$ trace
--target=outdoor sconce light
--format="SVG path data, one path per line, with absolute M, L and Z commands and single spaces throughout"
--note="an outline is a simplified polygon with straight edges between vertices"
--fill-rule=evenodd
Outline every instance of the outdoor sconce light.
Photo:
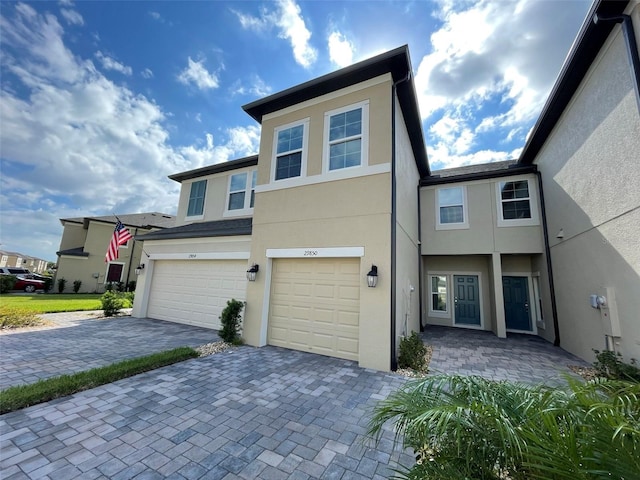
M 378 266 L 372 265 L 371 269 L 368 273 L 367 276 L 367 282 L 369 287 L 376 287 L 378 278 L 378 274 L 377 267 Z
M 246 273 L 247 279 L 248 281 L 253 282 L 256 280 L 256 275 L 259 270 L 259 265 L 255 264 L 254 263 Z
M 138 266 L 135 270 L 135 274 L 138 275 L 144 270 L 145 266 L 145 264 L 143 263 L 139 265 Z

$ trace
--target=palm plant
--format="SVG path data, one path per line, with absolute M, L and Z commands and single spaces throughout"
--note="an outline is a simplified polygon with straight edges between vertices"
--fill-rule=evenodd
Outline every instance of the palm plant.
M 415 452 L 417 461 L 411 468 L 398 470 L 396 478 L 417 479 L 569 479 L 573 480 L 603 478 L 636 479 L 640 470 L 640 384 L 600 379 L 585 383 L 569 379 L 567 388 L 558 388 L 492 381 L 477 377 L 441 375 L 409 383 L 376 406 L 369 424 L 369 434 L 379 440 L 387 422 L 394 422 L 396 441 Z

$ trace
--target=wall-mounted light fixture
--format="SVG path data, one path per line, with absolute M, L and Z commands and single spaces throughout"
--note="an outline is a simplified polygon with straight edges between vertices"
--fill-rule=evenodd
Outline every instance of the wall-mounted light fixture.
M 563 229 L 559 229 L 561 230 L 557 233 L 556 238 L 561 239 L 563 239 L 565 235 L 564 236 L 564 232 Z
M 135 270 L 135 274 L 137 275 L 141 274 L 145 267 L 145 265 L 146 264 L 142 263 L 138 265 Z
M 259 265 L 255 264 L 254 264 L 247 270 L 246 274 L 247 278 L 248 281 L 253 282 L 256 280 L 256 275 L 259 270 Z
M 367 274 L 367 282 L 369 287 L 376 287 L 378 278 L 378 273 L 377 266 L 373 265 L 372 265 L 370 270 Z

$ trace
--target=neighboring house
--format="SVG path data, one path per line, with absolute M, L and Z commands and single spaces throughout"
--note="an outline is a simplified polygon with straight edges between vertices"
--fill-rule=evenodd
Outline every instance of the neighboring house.
M 9 267 L 24 268 L 34 273 L 42 273 L 46 271 L 48 262 L 44 260 L 17 252 L 4 251 L 0 251 L 0 267 Z
M 73 282 L 77 280 L 82 282 L 79 292 L 104 292 L 107 282 L 122 282 L 125 286 L 136 281 L 135 269 L 141 262 L 142 244 L 131 239 L 127 244 L 120 246 L 118 259 L 105 264 L 105 255 L 114 231 L 117 220 L 114 215 L 108 216 L 69 218 L 59 220 L 64 228 L 61 241 L 53 290 L 57 291 L 57 280 L 63 278 L 67 281 L 65 291 L 69 292 L 73 290 Z M 175 222 L 175 216 L 154 212 L 117 215 L 133 236 L 173 226 Z
M 133 314 L 219 329 L 219 314 L 230 298 L 246 301 L 242 336 L 252 346 L 273 345 L 355 360 L 364 367 L 386 370 L 395 368 L 400 337 L 433 324 L 492 331 L 501 338 L 512 332 L 536 334 L 582 357 L 592 359 L 591 349 L 608 345 L 629 357 L 640 355 L 640 247 L 640 113 L 621 28 L 614 23 L 590 21 L 596 11 L 603 16 L 631 13 L 639 31 L 639 1 L 595 3 L 520 159 L 432 172 L 428 165 L 407 47 L 402 47 L 242 107 L 263 126 L 258 155 L 170 176 L 182 185 L 175 227 L 135 237 L 144 242 L 146 268 L 139 278 Z M 592 309 L 590 294 L 606 298 L 606 304 Z M 377 272 L 377 286 L 369 288 L 367 274 Z M 246 270 L 255 270 L 255 281 L 246 281 Z

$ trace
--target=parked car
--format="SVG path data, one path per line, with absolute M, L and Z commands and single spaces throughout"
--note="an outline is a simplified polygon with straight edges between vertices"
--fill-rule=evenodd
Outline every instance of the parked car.
M 30 278 L 26 275 L 15 275 L 17 280 L 13 288 L 15 290 L 23 290 L 27 293 L 32 293 L 38 290 L 45 290 L 45 282 L 41 280 Z
M 0 274 L 17 275 L 28 275 L 32 273 L 27 269 L 18 267 L 0 267 Z

